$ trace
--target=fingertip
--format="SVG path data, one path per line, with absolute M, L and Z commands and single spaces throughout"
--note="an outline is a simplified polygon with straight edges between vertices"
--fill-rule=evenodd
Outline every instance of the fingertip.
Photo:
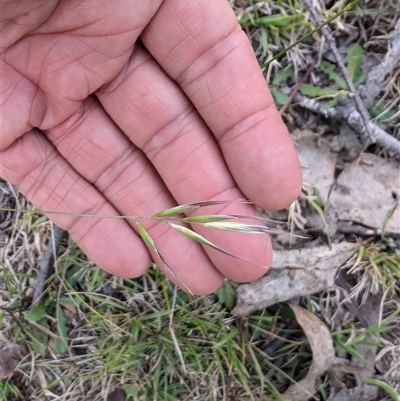
M 226 270 L 226 277 L 238 283 L 246 283 L 254 281 L 266 274 L 272 262 L 272 244 L 269 235 L 264 235 L 262 240 L 258 239 L 251 241 L 251 235 L 241 244 L 248 247 L 247 254 L 252 255 L 248 259 L 249 262 L 233 259 L 234 268 Z M 260 237 L 256 234 L 252 237 Z
M 129 278 L 134 278 L 138 277 L 144 273 L 150 265 L 151 261 L 149 253 L 135 233 L 126 222 L 121 220 L 105 219 L 99 219 L 99 223 L 88 226 L 89 222 L 84 218 L 74 224 L 69 231 L 72 239 L 74 239 L 85 254 L 96 264 L 101 268 L 109 273 L 120 277 Z M 80 234 L 85 231 L 85 236 Z
M 226 160 L 239 187 L 247 197 L 260 207 L 270 210 L 278 210 L 287 206 L 297 198 L 301 190 L 302 184 L 302 175 L 297 153 L 287 129 L 273 105 L 267 109 L 255 114 L 251 118 L 235 127 L 224 137 L 222 144 Z

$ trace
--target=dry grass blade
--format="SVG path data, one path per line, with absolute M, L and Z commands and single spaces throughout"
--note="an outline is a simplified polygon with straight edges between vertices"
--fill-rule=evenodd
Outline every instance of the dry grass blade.
M 252 261 L 234 254 L 224 249 L 219 247 L 201 235 L 195 232 L 190 229 L 180 225 L 171 222 L 167 222 L 170 226 L 182 234 L 199 243 L 203 245 L 207 246 L 224 254 L 233 258 L 244 261 L 248 263 L 262 267 L 267 269 L 267 266 Z

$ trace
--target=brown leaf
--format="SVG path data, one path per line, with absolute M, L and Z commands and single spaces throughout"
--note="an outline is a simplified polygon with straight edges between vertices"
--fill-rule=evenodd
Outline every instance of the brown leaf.
M 296 148 L 301 166 L 303 167 L 303 176 L 304 186 L 311 195 L 317 190 L 324 203 L 327 201 L 329 192 L 331 187 L 334 182 L 334 176 L 337 156 L 331 153 L 329 144 L 325 141 L 320 140 L 319 135 L 308 130 L 301 131 L 297 129 L 294 133 Z
M 244 317 L 255 311 L 269 306 L 279 302 L 283 302 L 293 298 L 318 292 L 334 285 L 335 276 L 341 265 L 348 261 L 357 249 L 359 245 L 342 242 L 338 244 L 332 244 L 331 248 L 325 246 L 293 250 L 275 251 L 272 267 L 264 277 L 252 283 L 240 285 L 237 290 L 237 304 L 231 313 L 235 316 Z
M 325 324 L 316 316 L 299 306 L 294 304 L 289 304 L 293 311 L 299 324 L 302 328 L 309 341 L 313 356 L 312 364 L 306 377 L 297 383 L 290 386 L 284 394 L 284 401 L 306 401 L 313 397 L 315 391 L 315 382 L 318 377 L 330 368 L 335 358 L 334 348 L 331 336 L 329 331 Z
M 394 160 L 382 158 L 372 154 L 363 154 L 356 163 L 348 164 L 339 176 L 330 196 L 330 201 L 341 220 L 350 220 L 355 221 L 369 227 L 378 228 L 382 228 L 386 216 L 390 209 L 394 207 L 396 203 L 395 197 L 399 198 L 400 194 L 399 180 L 400 174 L 400 164 Z M 392 217 L 388 222 L 385 231 L 400 234 L 400 209 L 398 206 Z
M 22 347 L 6 341 L 0 339 L 0 379 L 5 379 L 9 377 L 13 372 L 23 356 L 23 352 Z

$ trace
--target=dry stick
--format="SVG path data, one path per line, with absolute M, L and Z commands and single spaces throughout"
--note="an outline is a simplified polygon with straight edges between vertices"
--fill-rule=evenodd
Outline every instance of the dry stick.
M 48 243 L 48 245 L 38 273 L 37 284 L 34 292 L 33 299 L 33 303 L 41 296 L 44 291 L 45 287 L 45 283 L 50 275 L 55 260 L 55 256 L 61 244 L 64 235 L 66 231 L 55 225 L 54 226 L 53 233 Z
M 321 115 L 328 119 L 328 118 L 339 120 L 343 119 L 356 131 L 362 134 L 367 134 L 366 129 L 360 115 L 356 109 L 351 110 L 351 106 L 346 106 L 342 107 L 338 106 L 335 108 L 326 108 L 324 104 L 315 100 L 306 97 L 298 93 L 295 95 L 294 100 L 303 107 L 313 112 Z M 388 150 L 393 152 L 398 156 L 400 156 L 400 142 L 394 137 L 385 132 L 384 130 L 371 121 L 367 122 L 368 127 L 372 128 L 377 140 L 378 144 Z
M 366 127 L 366 131 L 370 139 L 373 143 L 377 141 L 376 135 L 374 131 L 371 132 L 371 127 L 367 124 L 371 118 L 362 101 L 359 95 L 351 78 L 348 73 L 347 69 L 340 55 L 335 42 L 328 27 L 324 26 L 320 29 L 331 50 L 349 88 L 353 95 L 356 106 L 358 112 L 361 117 L 363 125 Z M 309 0 L 302 0 L 307 8 L 318 25 L 322 25 L 322 21 L 320 18 L 318 13 Z

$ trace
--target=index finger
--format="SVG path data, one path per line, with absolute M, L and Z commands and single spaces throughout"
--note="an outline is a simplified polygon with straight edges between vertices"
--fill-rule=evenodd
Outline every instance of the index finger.
M 286 128 L 277 111 L 248 39 L 241 29 L 231 8 L 226 0 L 165 0 L 155 16 L 141 36 L 143 43 L 171 78 L 177 82 L 196 108 L 218 140 L 226 162 L 236 182 L 246 196 L 260 206 L 269 209 L 280 209 L 296 199 L 301 187 L 301 174 L 296 153 Z

